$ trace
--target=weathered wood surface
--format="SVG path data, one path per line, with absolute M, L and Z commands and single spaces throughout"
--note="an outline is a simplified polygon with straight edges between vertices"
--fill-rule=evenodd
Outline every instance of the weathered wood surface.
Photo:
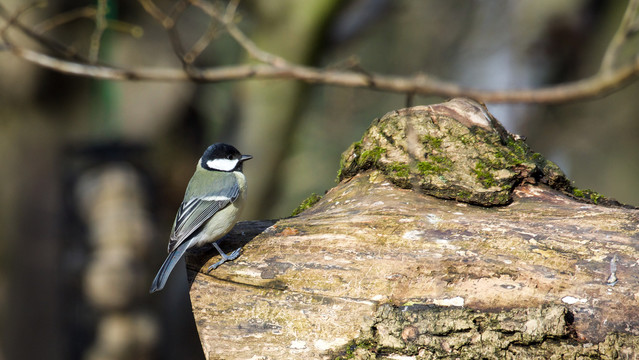
M 243 255 L 208 274 L 202 272 L 218 258 L 203 250 L 186 259 L 191 283 L 191 302 L 204 351 L 208 359 L 304 359 L 345 357 L 366 358 L 387 358 L 395 353 L 416 358 L 534 358 L 593 356 L 607 358 L 639 355 L 639 211 L 631 208 L 601 206 L 581 201 L 537 181 L 515 184 L 508 205 L 487 207 L 437 198 L 412 189 L 397 188 L 383 171 L 374 167 L 345 180 L 327 193 L 316 205 L 291 219 L 239 223 L 222 245 L 226 251 L 243 245 Z

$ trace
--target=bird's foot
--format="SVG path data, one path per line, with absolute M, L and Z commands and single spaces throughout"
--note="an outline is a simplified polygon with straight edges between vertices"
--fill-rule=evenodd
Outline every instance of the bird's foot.
M 241 248 L 236 249 L 236 250 L 229 254 L 224 253 L 221 249 L 217 244 L 218 243 L 213 243 L 213 245 L 220 254 L 222 258 L 222 259 L 207 268 L 207 273 L 215 269 L 225 262 L 234 260 L 238 258 L 241 252 Z
M 218 267 L 219 266 L 225 262 L 226 262 L 226 258 L 225 260 L 224 258 L 219 261 L 215 263 L 207 268 L 207 274 Z
M 241 248 L 239 248 L 237 249 L 227 256 L 227 260 L 234 260 L 238 258 L 241 253 Z

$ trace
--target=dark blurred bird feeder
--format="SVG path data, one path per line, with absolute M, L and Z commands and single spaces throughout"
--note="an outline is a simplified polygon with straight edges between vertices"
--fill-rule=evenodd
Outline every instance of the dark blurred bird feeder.
M 108 142 L 73 146 L 68 149 L 70 180 L 75 201 L 74 211 L 82 221 L 86 230 L 86 252 L 82 254 L 83 281 L 82 286 L 84 297 L 79 305 L 68 300 L 69 313 L 80 308 L 88 310 L 79 318 L 87 323 L 73 323 L 77 329 L 90 328 L 94 333 L 90 346 L 78 341 L 83 350 L 83 359 L 146 359 L 152 356 L 160 338 L 160 325 L 156 318 L 146 310 L 148 306 L 144 288 L 148 279 L 143 260 L 147 257 L 152 244 L 154 229 L 149 208 L 148 184 L 141 167 L 136 165 L 145 150 L 139 145 Z

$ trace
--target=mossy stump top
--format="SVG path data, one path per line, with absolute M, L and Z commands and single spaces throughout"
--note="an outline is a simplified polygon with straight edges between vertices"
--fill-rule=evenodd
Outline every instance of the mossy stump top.
M 402 188 L 413 189 L 441 198 L 455 200 L 483 206 L 504 205 L 511 202 L 514 189 L 524 183 L 544 184 L 572 196 L 574 188 L 559 167 L 544 158 L 541 154 L 532 152 L 521 137 L 508 133 L 483 105 L 467 98 L 456 98 L 445 103 L 428 106 L 419 106 L 391 112 L 373 122 L 360 141 L 356 142 L 343 154 L 338 179 L 342 181 L 369 169 L 378 169 L 395 185 Z
M 207 274 L 206 267 L 219 259 L 204 249 L 187 257 L 192 306 L 204 351 L 208 359 L 305 359 L 468 358 L 634 358 L 639 352 L 639 211 L 587 191 L 577 190 L 556 166 L 530 150 L 523 140 L 506 132 L 481 104 L 463 98 L 444 103 L 395 111 L 374 122 L 361 139 L 344 153 L 337 186 L 296 216 L 276 221 L 254 221 L 239 223 L 222 244 L 224 251 L 243 246 L 242 256 Z

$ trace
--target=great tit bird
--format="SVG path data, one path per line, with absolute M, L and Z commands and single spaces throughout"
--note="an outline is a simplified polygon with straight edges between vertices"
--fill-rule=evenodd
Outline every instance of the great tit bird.
M 227 255 L 223 252 L 216 242 L 233 228 L 241 212 L 246 194 L 246 179 L 242 172 L 243 162 L 252 158 L 252 155 L 243 155 L 233 146 L 221 143 L 217 143 L 208 147 L 197 163 L 195 172 L 187 187 L 183 201 L 180 206 L 173 224 L 168 247 L 169 254 L 159 270 L 150 288 L 150 293 L 162 290 L 174 266 L 187 250 L 193 247 L 211 243 L 220 254 L 222 259 L 208 268 L 209 272 L 228 260 L 234 260 L 240 255 L 240 248 Z

